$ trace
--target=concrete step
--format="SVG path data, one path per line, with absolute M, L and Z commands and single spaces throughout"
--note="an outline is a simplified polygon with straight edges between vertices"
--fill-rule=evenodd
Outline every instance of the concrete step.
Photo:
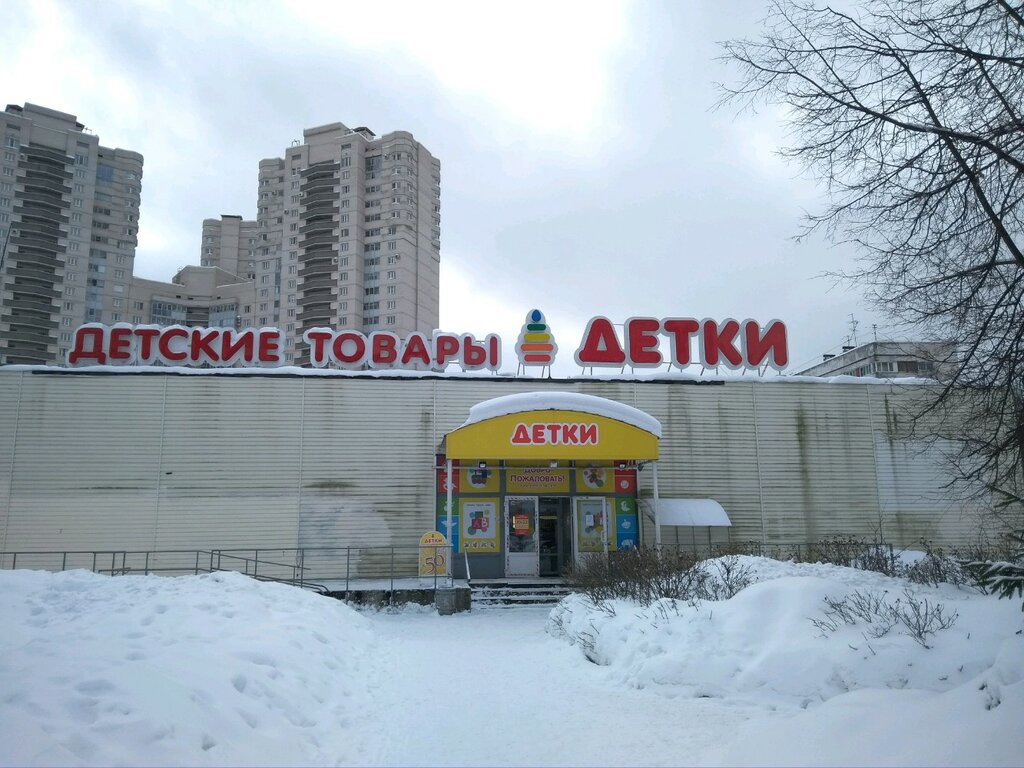
M 471 585 L 473 606 L 481 608 L 505 608 L 521 606 L 540 606 L 556 604 L 571 592 L 570 588 L 558 582 L 517 582 L 491 582 Z

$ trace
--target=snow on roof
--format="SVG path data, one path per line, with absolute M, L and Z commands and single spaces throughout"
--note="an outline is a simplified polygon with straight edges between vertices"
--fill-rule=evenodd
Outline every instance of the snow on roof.
M 516 394 L 496 398 L 479 403 L 471 408 L 465 426 L 504 415 L 539 410 L 561 410 L 594 414 L 626 423 L 653 434 L 660 438 L 662 434 L 661 424 L 658 420 L 643 411 L 618 402 L 594 396 L 571 392 L 548 391 Z
M 399 369 L 353 370 L 291 366 L 262 367 L 196 368 L 169 366 L 142 366 L 102 365 L 73 367 L 52 365 L 7 364 L 0 366 L 0 373 L 31 372 L 63 374 L 116 374 L 209 375 L 342 377 L 359 378 L 433 378 L 472 379 L 498 381 L 527 381 L 531 378 L 503 372 L 448 370 L 444 371 Z M 824 377 L 789 375 L 750 376 L 740 373 L 708 374 L 695 374 L 679 371 L 634 372 L 629 374 L 617 371 L 564 377 L 559 380 L 569 383 L 602 381 L 625 382 L 680 382 L 706 384 L 745 383 L 764 385 L 791 384 L 847 384 L 899 386 L 936 385 L 936 380 L 916 377 L 884 378 L 843 375 Z

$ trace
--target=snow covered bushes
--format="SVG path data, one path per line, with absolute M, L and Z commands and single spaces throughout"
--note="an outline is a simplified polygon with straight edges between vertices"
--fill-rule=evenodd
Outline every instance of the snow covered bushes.
M 904 588 L 903 597 L 892 600 L 887 599 L 888 592 L 866 591 L 855 590 L 841 599 L 823 598 L 827 607 L 822 618 L 811 618 L 812 623 L 825 635 L 836 632 L 842 624 L 853 626 L 866 623 L 865 635 L 875 639 L 885 636 L 894 628 L 902 626 L 904 632 L 925 648 L 930 648 L 926 641 L 929 636 L 953 626 L 958 618 L 956 611 L 946 613 L 945 606 L 913 593 L 909 588 Z
M 574 590 L 585 595 L 596 605 L 602 605 L 611 600 L 627 600 L 646 606 L 664 598 L 683 601 L 728 599 L 751 583 L 749 572 L 736 555 L 710 560 L 699 560 L 695 554 L 666 549 L 660 552 L 650 548 L 637 548 L 620 552 L 588 555 L 573 568 L 567 580 Z

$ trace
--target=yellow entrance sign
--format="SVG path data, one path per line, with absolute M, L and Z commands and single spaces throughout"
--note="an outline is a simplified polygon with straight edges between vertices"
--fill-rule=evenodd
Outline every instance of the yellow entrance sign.
M 452 459 L 493 460 L 501 459 L 568 460 L 654 460 L 658 458 L 658 438 L 650 432 L 627 423 L 599 415 L 575 411 L 539 410 L 502 415 L 461 427 L 446 436 L 446 456 Z
M 420 577 L 447 576 L 448 572 L 448 559 L 447 542 L 444 536 L 435 530 L 424 534 L 420 539 L 419 550 L 419 567 L 418 572 Z

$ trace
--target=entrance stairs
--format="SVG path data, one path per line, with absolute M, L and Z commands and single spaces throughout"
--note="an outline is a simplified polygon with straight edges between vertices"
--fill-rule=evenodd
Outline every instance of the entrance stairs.
M 544 579 L 482 580 L 470 581 L 472 609 L 502 609 L 533 606 L 553 606 L 572 592 L 559 578 Z

